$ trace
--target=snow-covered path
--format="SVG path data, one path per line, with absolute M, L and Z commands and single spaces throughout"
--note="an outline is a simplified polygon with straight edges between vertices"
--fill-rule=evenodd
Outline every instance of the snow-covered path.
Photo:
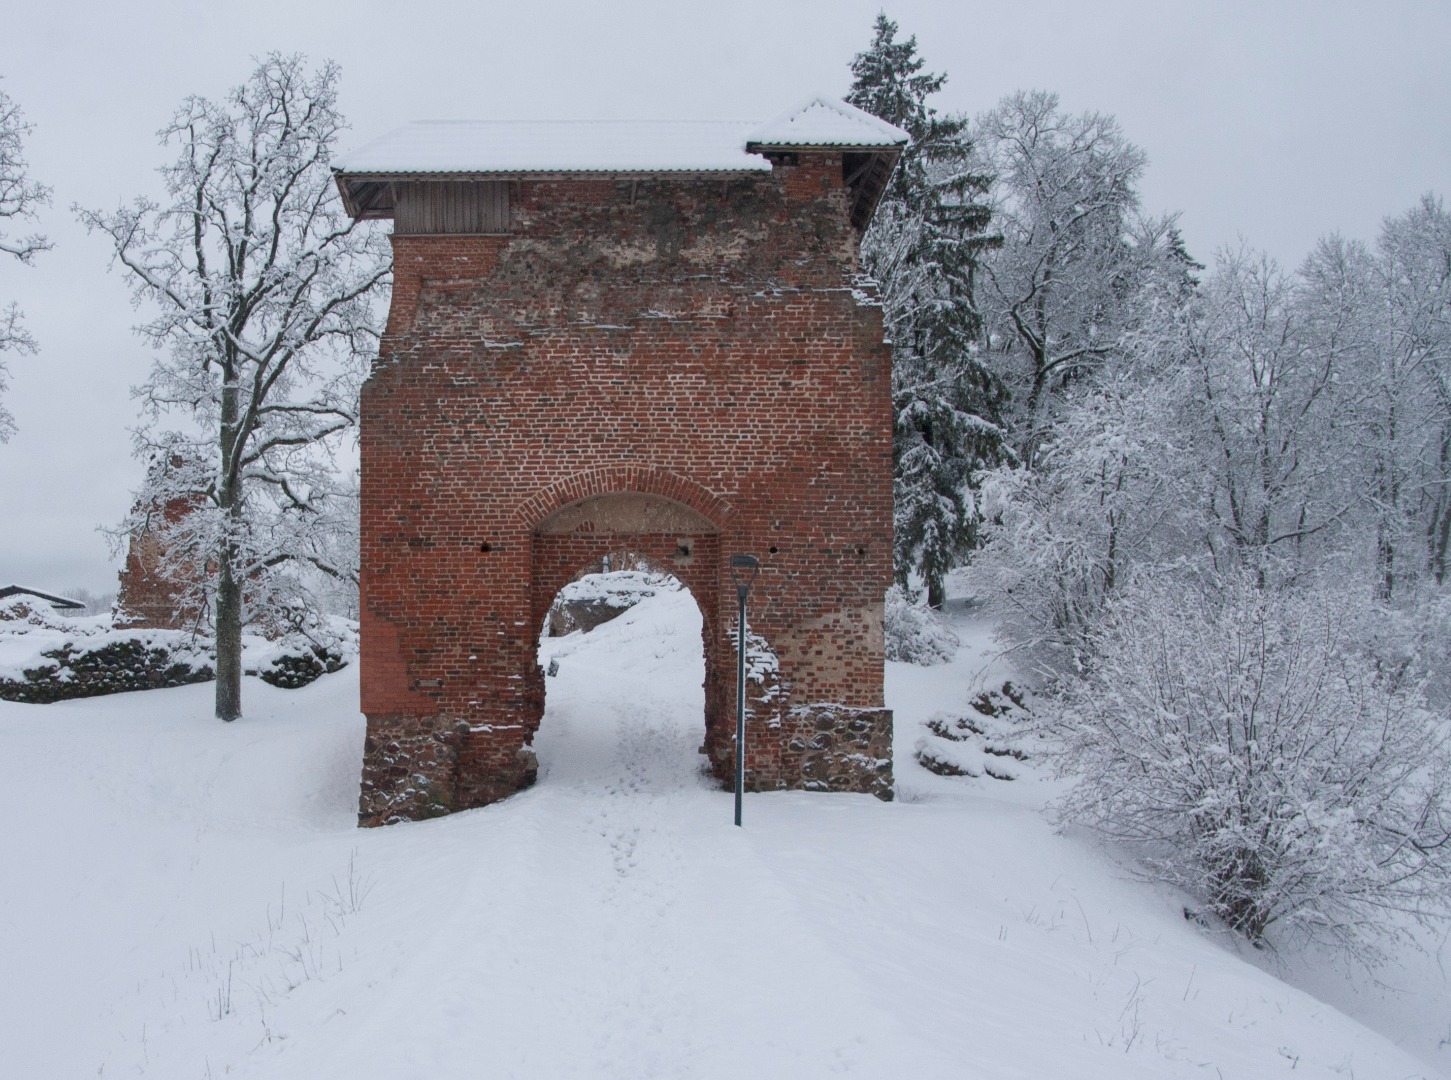
M 739 1077 L 745 1059 L 753 1076 L 811 1077 L 835 1074 L 953 1076 L 951 1062 L 912 1041 L 822 931 L 808 920 L 745 833 L 731 824 L 731 800 L 703 775 L 698 615 L 687 593 L 662 596 L 641 625 L 630 614 L 589 634 L 544 645 L 561 656 L 561 673 L 551 681 L 539 746 L 541 782 L 451 851 L 471 866 L 445 912 L 435 912 L 426 947 L 410 956 L 374 1002 L 341 1056 L 332 1048 L 319 1055 L 314 1075 L 440 1076 L 629 1077 Z M 570 652 L 596 645 L 620 659 L 616 666 L 571 662 Z M 404 1033 L 386 1022 L 400 1013 L 416 1018 Z

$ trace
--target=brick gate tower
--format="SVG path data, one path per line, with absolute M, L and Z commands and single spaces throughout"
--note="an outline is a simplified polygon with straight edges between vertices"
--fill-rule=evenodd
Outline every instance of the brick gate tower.
M 904 132 L 842 102 L 818 96 L 770 123 L 417 123 L 347 155 L 336 175 L 350 214 L 393 221 L 394 291 L 381 353 L 362 392 L 362 709 L 368 718 L 359 821 L 371 826 L 485 805 L 534 781 L 533 737 L 543 717 L 544 677 L 535 660 L 541 627 L 558 588 L 609 553 L 625 552 L 676 575 L 692 592 L 702 612 L 706 664 L 704 749 L 722 782 L 733 776 L 735 598 L 727 564 L 732 553 L 756 554 L 762 568 L 751 595 L 753 680 L 748 684 L 747 787 L 891 793 L 891 713 L 883 707 L 883 599 L 892 571 L 891 369 L 878 305 L 857 277 L 859 240 L 907 137 Z

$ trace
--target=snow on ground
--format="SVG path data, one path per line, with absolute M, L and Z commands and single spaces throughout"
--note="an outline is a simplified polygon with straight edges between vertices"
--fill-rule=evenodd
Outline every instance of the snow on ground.
M 0 703 L 1 804 L 8 826 L 0 835 L 0 1077 L 328 1078 L 577 1077 L 1275 1077 L 1431 1077 L 1446 1060 L 1423 1031 L 1403 1036 L 1425 1061 L 1244 959 L 1234 944 L 1183 920 L 1180 897 L 1138 883 L 1083 837 L 1056 833 L 1040 812 L 1051 782 L 935 777 L 911 760 L 924 721 L 1005 674 L 983 666 L 984 630 L 959 622 L 964 647 L 954 663 L 932 668 L 888 667 L 888 698 L 898 715 L 898 802 L 794 792 L 747 796 L 744 829 L 731 826 L 731 798 L 702 774 L 700 617 L 688 592 L 664 592 L 589 633 L 544 641 L 543 656 L 560 660 L 539 739 L 539 785 L 497 806 L 432 821 L 361 832 L 353 824 L 362 735 L 354 667 L 295 692 L 246 681 L 247 719 L 226 727 L 210 719 L 209 685 L 41 706 Z M 1446 986 L 1419 982 L 1418 1010 L 1446 1015 Z

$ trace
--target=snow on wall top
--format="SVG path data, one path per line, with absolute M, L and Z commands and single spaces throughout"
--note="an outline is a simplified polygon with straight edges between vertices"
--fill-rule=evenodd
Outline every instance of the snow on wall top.
M 749 122 L 538 121 L 424 121 L 409 123 L 333 161 L 335 170 L 350 173 L 520 173 L 543 172 L 769 171 L 770 163 L 745 149 L 746 138 L 754 125 Z
M 770 162 L 746 146 L 814 146 L 891 147 L 906 144 L 906 133 L 844 102 L 818 95 L 762 126 L 750 121 L 413 121 L 333 160 L 334 171 L 355 174 L 770 171 Z
M 814 95 L 793 108 L 754 130 L 747 138 L 748 145 L 773 146 L 830 146 L 887 148 L 904 146 L 910 139 L 906 132 L 846 102 L 824 95 Z

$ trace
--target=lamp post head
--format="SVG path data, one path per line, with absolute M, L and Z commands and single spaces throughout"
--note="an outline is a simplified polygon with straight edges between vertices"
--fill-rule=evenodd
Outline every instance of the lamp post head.
M 739 595 L 743 597 L 749 590 L 759 573 L 759 562 L 756 557 L 746 554 L 731 555 L 729 562 L 731 577 Z

